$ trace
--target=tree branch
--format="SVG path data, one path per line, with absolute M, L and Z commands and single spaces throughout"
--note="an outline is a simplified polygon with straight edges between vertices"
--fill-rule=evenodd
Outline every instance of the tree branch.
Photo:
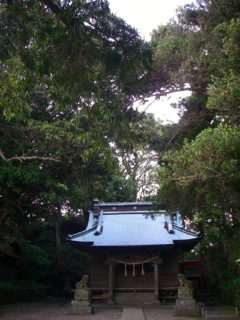
M 45 5 L 60 19 L 65 25 L 69 27 L 71 26 L 68 20 L 69 19 L 66 19 L 62 12 L 61 8 L 58 8 L 60 7 L 56 5 L 53 1 L 49 0 L 39 0 L 39 2 L 43 3 Z
M 17 160 L 21 162 L 25 161 L 26 160 L 38 160 L 49 161 L 60 162 L 62 161 L 51 157 L 47 157 L 33 156 L 17 156 L 9 158 L 6 158 L 0 147 L 0 158 L 5 161 L 8 162 L 12 161 Z

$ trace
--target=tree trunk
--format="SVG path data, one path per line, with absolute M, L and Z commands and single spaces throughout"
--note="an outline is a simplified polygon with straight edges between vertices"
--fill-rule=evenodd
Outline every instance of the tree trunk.
M 62 266 L 64 265 L 61 249 L 61 235 L 60 231 L 61 227 L 61 210 L 59 209 L 56 214 L 55 229 L 56 246 L 57 252 L 57 257 L 59 265 Z
M 1 210 L 0 217 L 0 224 L 1 224 L 3 220 L 4 220 L 8 213 L 8 211 L 7 210 L 3 210 L 2 212 Z

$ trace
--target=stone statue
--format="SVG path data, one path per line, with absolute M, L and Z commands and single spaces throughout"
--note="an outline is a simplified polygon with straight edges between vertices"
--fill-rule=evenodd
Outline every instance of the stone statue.
M 180 287 L 178 289 L 178 298 L 181 299 L 193 299 L 193 291 L 192 282 L 187 279 L 186 278 L 184 274 L 179 274 L 178 276 L 180 284 Z
M 90 314 L 92 313 L 91 302 L 91 292 L 87 286 L 88 280 L 89 280 L 89 276 L 87 275 L 83 275 L 82 279 L 77 283 L 76 284 L 74 294 L 74 300 L 72 300 L 71 305 L 71 314 L 79 314 L 81 315 L 86 314 Z
M 179 274 L 178 277 L 180 283 L 180 287 L 178 289 L 178 299 L 176 299 L 176 305 L 174 308 L 174 315 L 177 316 L 191 317 L 200 316 L 200 309 L 198 305 L 197 306 L 196 301 L 197 300 L 193 299 L 193 289 L 192 282 L 187 279 L 186 278 L 184 274 Z
M 87 275 L 83 275 L 82 279 L 76 284 L 76 289 L 87 288 L 87 284 L 89 279 L 89 276 Z
M 192 289 L 192 282 L 189 280 L 185 278 L 187 277 L 183 274 L 178 274 L 178 278 L 180 283 L 180 287 L 181 286 L 191 287 Z

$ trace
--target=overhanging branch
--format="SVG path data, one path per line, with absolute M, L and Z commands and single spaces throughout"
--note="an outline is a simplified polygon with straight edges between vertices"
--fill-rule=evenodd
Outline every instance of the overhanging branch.
M 47 161 L 62 162 L 59 160 L 51 157 L 39 156 L 16 156 L 8 158 L 6 158 L 4 154 L 0 148 L 0 158 L 5 161 L 8 162 L 10 162 L 16 160 L 21 162 L 29 160 L 38 160 Z
M 60 19 L 65 25 L 69 27 L 70 25 L 69 21 L 68 21 L 62 12 L 61 8 L 56 5 L 53 1 L 49 0 L 39 0 L 39 2 L 43 3 L 45 5 Z

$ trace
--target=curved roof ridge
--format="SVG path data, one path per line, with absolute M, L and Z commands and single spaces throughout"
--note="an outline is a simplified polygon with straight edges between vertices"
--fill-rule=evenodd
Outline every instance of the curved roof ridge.
M 172 224 L 173 228 L 181 232 L 191 235 L 195 236 L 199 236 L 199 233 L 189 230 L 186 229 L 182 227 L 180 227 L 176 224 L 173 222 Z
M 139 214 L 147 215 L 156 214 L 166 214 L 166 211 L 164 210 L 156 210 L 158 211 L 153 210 L 137 211 L 132 211 L 128 210 L 130 211 L 104 211 L 103 215 L 116 215 L 118 214 L 123 215 L 130 214 L 134 215 Z
M 93 227 L 89 229 L 87 229 L 77 233 L 71 235 L 69 234 L 67 238 L 68 239 L 70 240 L 80 236 L 83 236 L 97 229 L 97 226 Z
M 147 202 L 106 202 L 100 203 L 100 207 L 103 206 L 123 206 L 136 205 L 140 206 L 149 205 L 153 205 L 153 202 L 149 202 L 145 201 Z

